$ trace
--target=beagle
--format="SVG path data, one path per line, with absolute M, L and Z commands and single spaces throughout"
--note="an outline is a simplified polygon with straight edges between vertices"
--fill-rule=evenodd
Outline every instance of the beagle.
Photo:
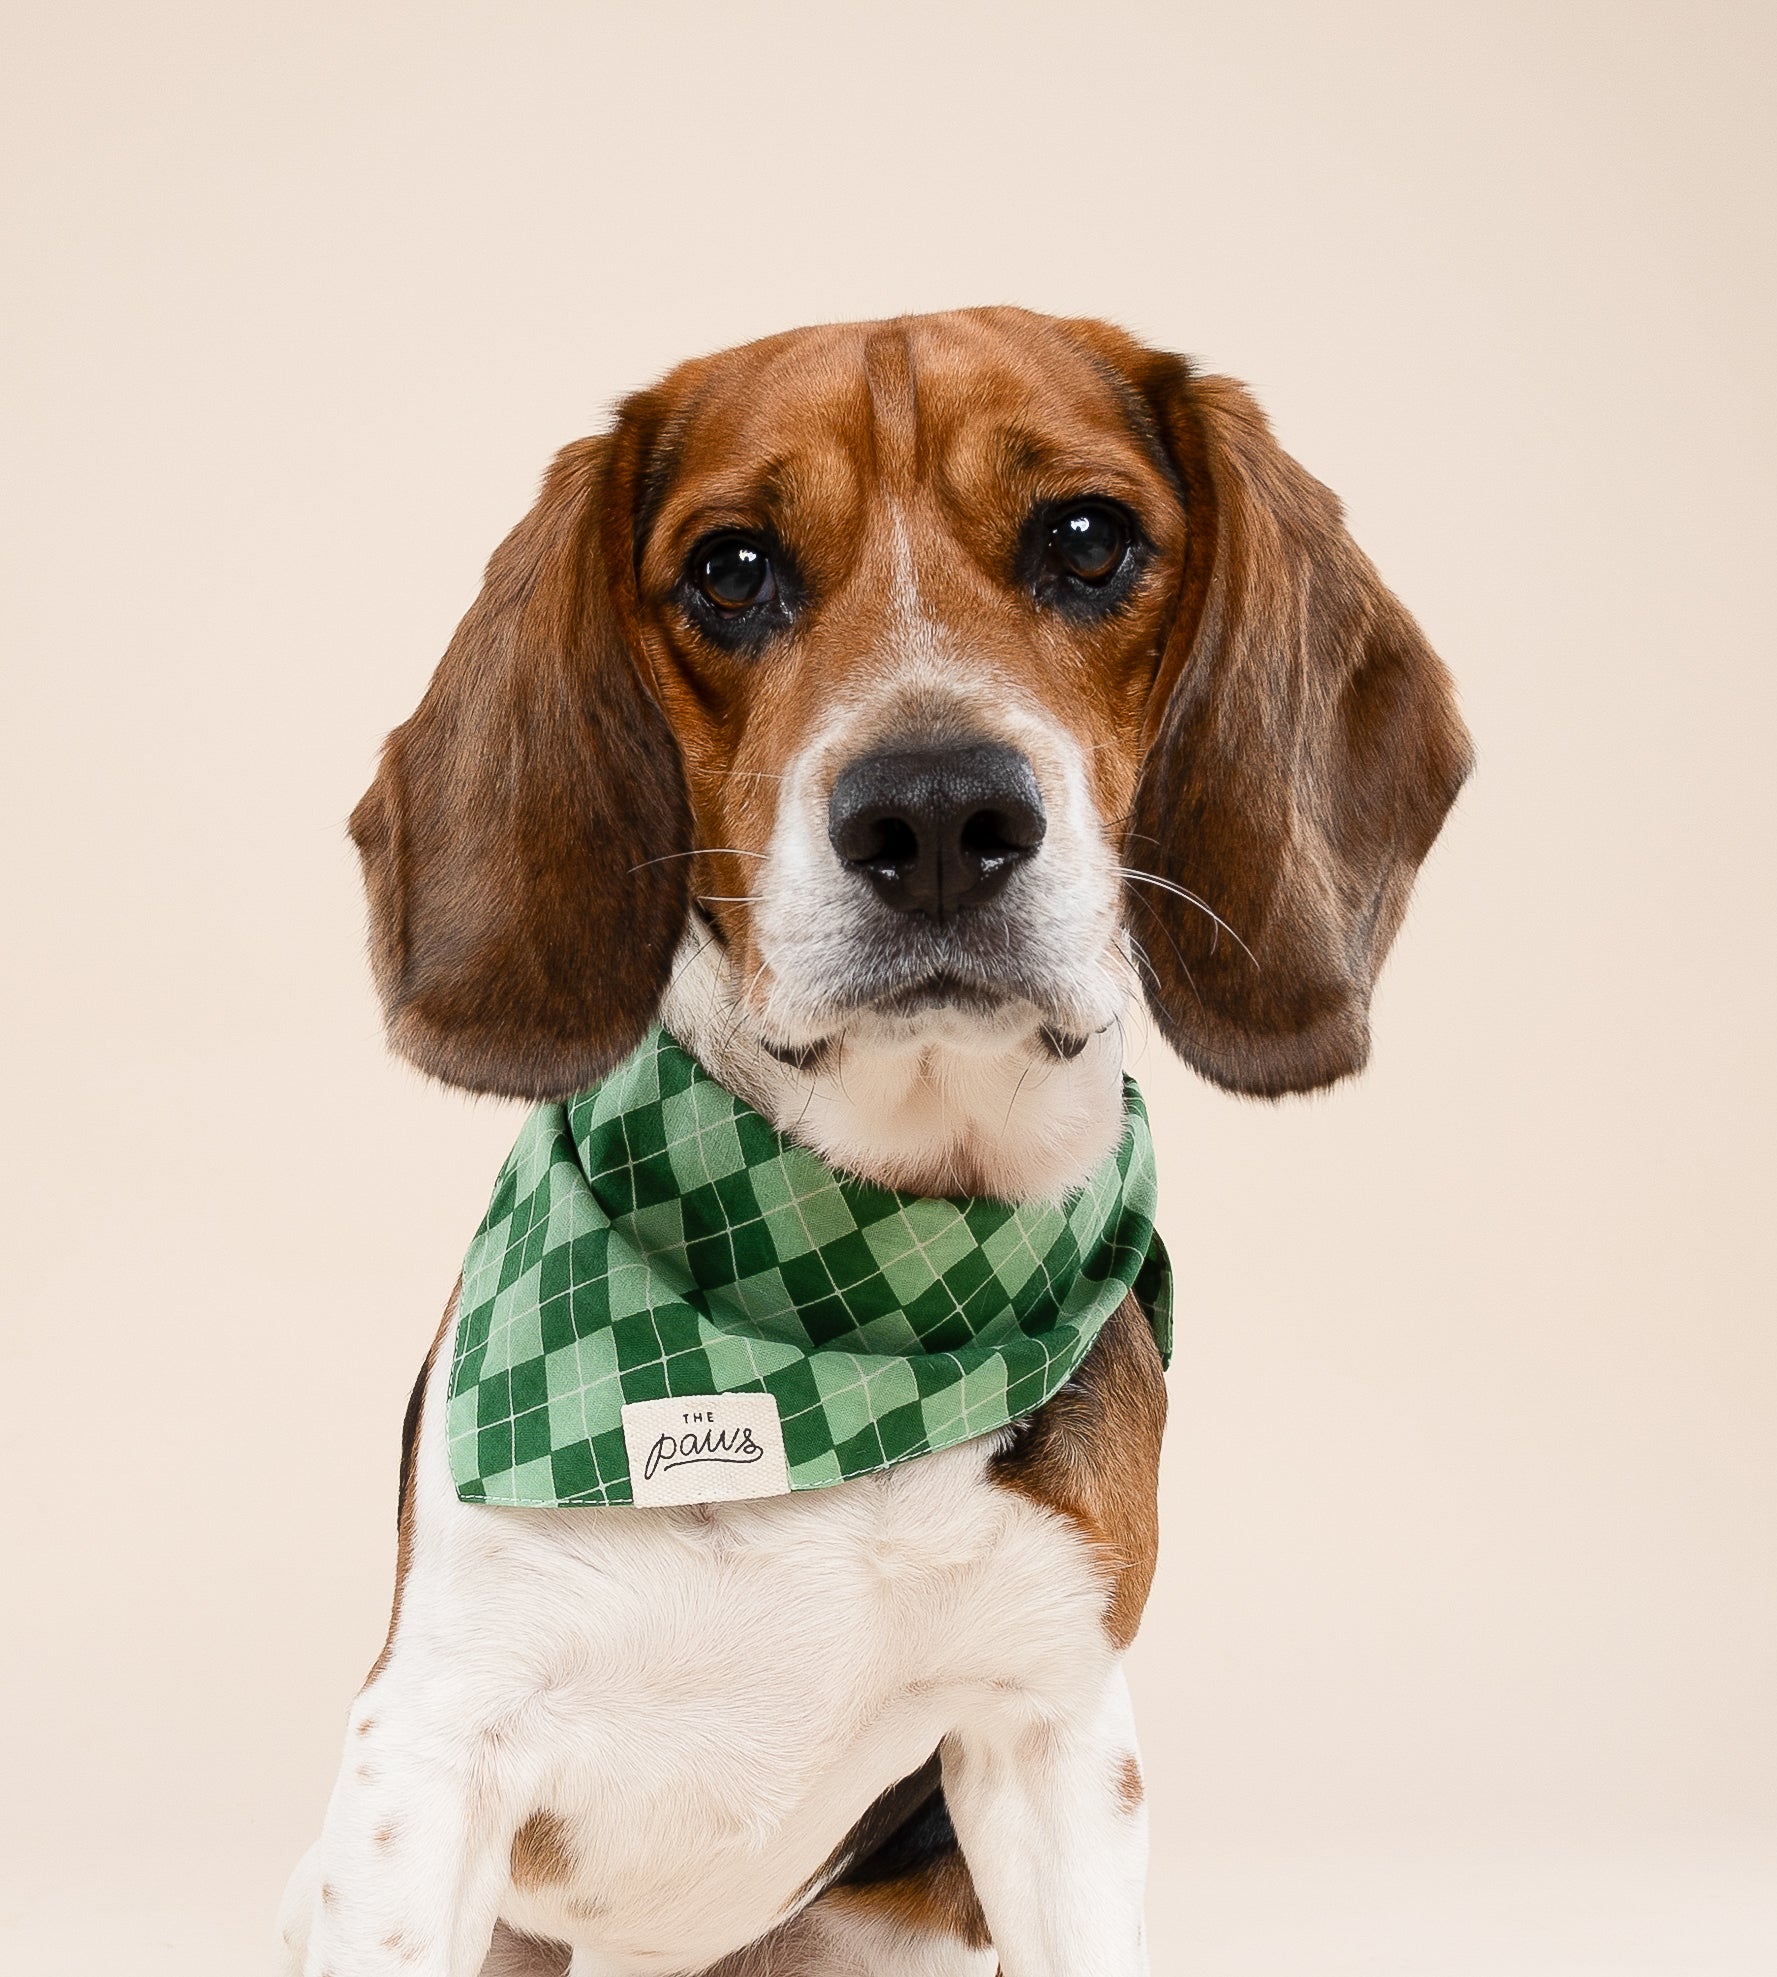
M 1264 1097 L 1324 1087 L 1363 1066 L 1371 985 L 1470 757 L 1447 672 L 1345 531 L 1337 499 L 1280 450 L 1247 392 L 1101 324 L 994 308 L 786 333 L 681 367 L 558 457 L 351 821 L 369 887 L 374 965 L 394 1047 L 430 1075 L 476 1091 L 556 1099 L 594 1084 L 660 1020 L 722 1085 L 836 1168 L 919 1195 L 1060 1198 L 1079 1186 L 1121 1132 L 1122 1014 L 1139 995 L 1171 1047 L 1218 1086 Z M 394 1606 L 386 1643 L 352 1710 L 323 1836 L 295 1874 L 280 1918 L 288 1971 L 331 1977 L 1129 1977 L 1143 1969 L 1144 1794 L 1122 1662 L 1154 1569 L 1164 1391 L 1155 1340 L 1129 1300 L 1058 1396 L 1010 1429 L 829 1487 L 732 1503 L 645 1508 L 505 1508 L 462 1502 L 451 1486 L 443 1423 L 454 1297 L 406 1418 Z

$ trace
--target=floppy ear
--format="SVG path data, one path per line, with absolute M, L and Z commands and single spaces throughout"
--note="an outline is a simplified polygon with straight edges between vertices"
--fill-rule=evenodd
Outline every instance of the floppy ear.
M 1412 880 L 1470 767 L 1470 748 L 1446 670 L 1344 529 L 1338 500 L 1279 448 L 1254 400 L 1231 379 L 1195 377 L 1180 359 L 1158 358 L 1142 384 L 1184 488 L 1191 542 L 1183 598 L 1158 675 L 1146 757 L 1128 827 L 1125 862 L 1202 901 L 1202 908 L 1159 886 L 1131 882 L 1129 924 L 1148 962 L 1150 1006 L 1166 1039 L 1205 1077 L 1233 1091 L 1269 1096 L 1321 1087 L 1360 1069 L 1368 1056 L 1370 991 L 1405 909 Z
M 480 596 L 463 621 L 414 716 L 388 738 L 377 776 L 350 820 L 370 895 L 372 958 L 394 1048 L 434 1076 L 476 1090 L 538 1099 L 582 1090 L 638 1043 L 658 1004 L 686 917 L 691 827 L 677 742 L 640 675 L 634 604 L 633 517 L 641 442 L 621 426 L 616 437 L 575 442 L 556 457 L 534 508 L 493 554 Z

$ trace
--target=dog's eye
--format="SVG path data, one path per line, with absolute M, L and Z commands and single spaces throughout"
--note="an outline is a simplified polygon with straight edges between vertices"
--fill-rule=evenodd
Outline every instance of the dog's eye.
M 1092 502 L 1066 510 L 1050 525 L 1049 538 L 1051 553 L 1064 570 L 1082 582 L 1093 585 L 1104 583 L 1121 568 L 1131 543 L 1128 525 L 1113 509 Z
M 695 579 L 705 599 L 722 612 L 737 612 L 776 599 L 777 585 L 771 560 L 761 543 L 743 535 L 725 536 L 698 550 L 695 560 Z

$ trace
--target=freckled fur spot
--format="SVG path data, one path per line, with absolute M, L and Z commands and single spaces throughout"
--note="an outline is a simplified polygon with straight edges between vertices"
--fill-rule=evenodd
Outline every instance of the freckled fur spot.
M 386 1848 L 392 1844 L 395 1836 L 395 1828 L 391 1825 L 385 1825 L 377 1830 L 373 1836 L 374 1844 L 380 1848 Z
M 323 1906 L 330 1906 L 335 1898 L 335 1892 L 330 1883 L 323 1883 L 320 1890 L 320 1898 Z
M 1145 1787 L 1139 1763 L 1133 1754 L 1126 1754 L 1122 1760 L 1118 1772 L 1117 1787 L 1120 1800 L 1126 1812 L 1133 1813 L 1141 1806 L 1145 1795 Z
M 361 1737 L 369 1735 L 375 1727 L 375 1719 L 367 1716 L 357 1727 L 357 1735 Z
M 575 1869 L 575 1860 L 566 1827 L 556 1815 L 547 1811 L 538 1811 L 530 1816 L 514 1835 L 510 1858 L 511 1877 L 516 1886 L 527 1889 L 571 1880 Z

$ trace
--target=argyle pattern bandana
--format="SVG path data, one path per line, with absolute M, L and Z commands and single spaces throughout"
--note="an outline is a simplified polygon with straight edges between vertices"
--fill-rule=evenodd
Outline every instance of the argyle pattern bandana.
M 658 1028 L 605 1081 L 566 1104 L 540 1105 L 525 1123 L 465 1261 L 448 1407 L 451 1470 L 461 1499 L 514 1506 L 625 1505 L 635 1501 L 624 1409 L 715 1396 L 771 1395 L 782 1430 L 783 1466 L 773 1490 L 825 1487 L 1002 1428 L 1044 1404 L 1079 1366 L 1109 1315 L 1133 1288 L 1170 1356 L 1170 1269 L 1154 1229 L 1153 1146 L 1139 1092 L 1128 1080 L 1123 1141 L 1078 1192 L 1058 1204 L 916 1197 L 850 1178 L 786 1138 Z

